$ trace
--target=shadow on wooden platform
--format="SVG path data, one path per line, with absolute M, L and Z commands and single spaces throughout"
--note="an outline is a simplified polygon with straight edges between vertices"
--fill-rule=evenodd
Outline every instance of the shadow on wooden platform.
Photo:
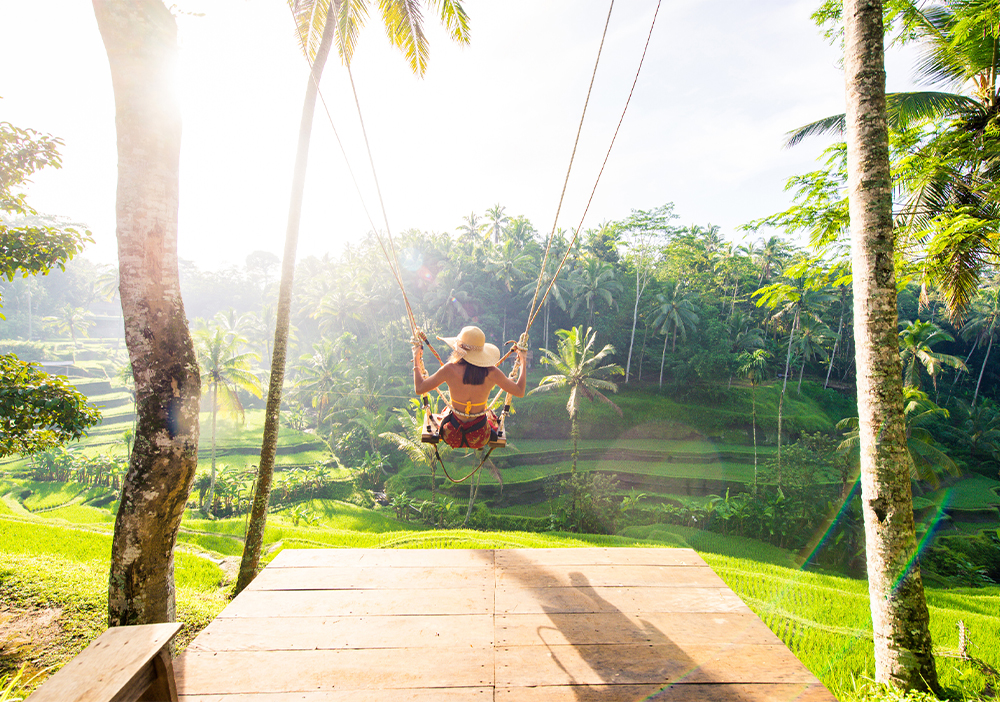
M 253 702 L 386 700 L 422 702 L 433 700 L 590 701 L 693 700 L 832 702 L 833 697 L 692 549 L 602 549 L 515 550 L 285 550 L 194 641 L 174 665 L 182 702 Z

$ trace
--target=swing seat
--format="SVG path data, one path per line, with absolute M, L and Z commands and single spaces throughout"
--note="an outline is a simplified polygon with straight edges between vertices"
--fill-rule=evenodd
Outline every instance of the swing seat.
M 506 447 L 505 412 L 498 417 L 491 412 L 491 417 L 486 420 L 490 428 L 489 434 L 486 441 L 482 443 L 475 441 L 475 445 L 470 445 L 467 440 L 467 427 L 476 422 L 462 422 L 450 414 L 448 410 L 441 414 L 435 414 L 428 409 L 425 414 L 421 435 L 421 443 L 438 444 L 442 439 L 442 426 L 448 422 L 452 446 L 456 448 L 469 448 L 478 449 L 487 447 L 496 448 Z

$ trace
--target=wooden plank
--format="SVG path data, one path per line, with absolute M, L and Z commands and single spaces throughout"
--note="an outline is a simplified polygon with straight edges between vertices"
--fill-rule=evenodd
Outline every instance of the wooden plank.
M 398 648 L 402 645 L 432 648 L 493 646 L 494 626 L 492 614 L 473 615 L 425 616 L 305 617 L 262 619 L 250 618 L 219 618 L 210 623 L 188 647 L 188 651 L 284 650 L 303 650 L 349 648 Z
M 498 567 L 505 567 L 535 565 L 579 565 L 583 566 L 600 565 L 675 565 L 706 566 L 704 561 L 693 549 L 668 548 L 554 548 L 552 549 L 523 549 L 497 550 L 495 558 Z
M 182 695 L 179 702 L 483 702 L 492 701 L 494 697 L 494 687 L 472 687 L 470 688 L 421 688 L 381 690 L 326 690 L 285 693 L 254 693 L 238 694 Z
M 603 645 L 502 647 L 496 650 L 496 685 L 503 687 L 527 687 L 543 685 L 651 684 L 685 683 L 817 683 L 816 679 L 783 645 L 753 644 L 691 645 L 655 644 L 651 645 Z
M 448 566 L 452 567 L 490 565 L 494 563 L 494 551 L 481 549 L 285 549 L 273 559 L 267 568 L 360 566 L 373 567 L 429 567 Z
M 497 646 L 608 644 L 621 643 L 740 643 L 781 644 L 780 640 L 753 612 L 697 613 L 650 613 L 626 614 L 616 613 L 519 614 L 497 615 L 495 620 Z
M 329 566 L 265 568 L 246 589 L 255 590 L 363 589 L 383 588 L 394 589 L 430 589 L 476 587 L 492 587 L 494 583 L 494 566 L 490 563 L 470 566 L 410 567 Z
M 546 686 L 529 688 L 513 687 L 497 688 L 495 700 L 512 702 L 836 702 L 834 697 L 821 683 L 767 684 L 679 684 L 666 687 L 659 685 L 600 685 Z
M 494 648 L 459 647 L 446 652 L 427 648 L 329 650 L 319 651 L 290 651 L 186 652 L 175 661 L 178 692 L 183 695 L 198 695 L 264 692 L 300 692 L 324 690 L 365 690 L 458 687 L 474 688 L 494 685 Z
M 260 618 L 278 618 L 348 616 L 487 614 L 493 610 L 493 591 L 486 588 L 454 589 L 443 587 L 439 590 L 362 590 L 244 591 L 220 613 L 219 618 L 247 617 Z
M 509 588 L 514 587 L 536 588 L 541 587 L 561 587 L 583 585 L 609 587 L 727 587 L 722 579 L 706 566 L 629 565 L 593 565 L 589 566 L 567 565 L 498 566 L 496 580 L 498 584 Z
M 495 608 L 496 614 L 524 613 L 617 612 L 633 613 L 652 612 L 721 612 L 750 611 L 734 593 L 727 589 L 715 588 L 630 588 L 596 587 L 536 588 L 513 589 L 501 587 L 496 590 Z
M 169 642 L 181 627 L 177 622 L 146 625 L 115 627 L 109 629 L 96 639 L 80 654 L 68 662 L 29 697 L 30 702 L 64 702 L 115 699 L 121 690 L 133 691 L 139 696 L 154 678 L 155 669 L 150 663 Z

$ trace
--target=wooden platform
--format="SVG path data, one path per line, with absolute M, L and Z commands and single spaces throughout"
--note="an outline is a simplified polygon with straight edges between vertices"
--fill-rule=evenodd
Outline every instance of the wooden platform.
M 285 550 L 196 638 L 174 665 L 181 702 L 305 702 L 506 700 L 516 702 L 587 700 L 615 702 L 647 700 L 700 700 L 833 702 L 834 698 L 693 550 L 683 549 L 608 549 L 493 550 Z

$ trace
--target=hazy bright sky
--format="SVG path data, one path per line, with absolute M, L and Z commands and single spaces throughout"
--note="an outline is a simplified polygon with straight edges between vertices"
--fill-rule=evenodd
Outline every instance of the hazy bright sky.
M 608 5 L 605 0 L 465 0 L 472 22 L 472 44 L 455 46 L 428 16 L 431 54 L 428 76 L 418 81 L 372 17 L 352 65 L 393 232 L 413 227 L 436 232 L 453 231 L 467 214 L 501 203 L 509 215 L 525 214 L 541 232 L 550 230 Z M 787 130 L 843 110 L 844 90 L 837 49 L 828 45 L 809 18 L 818 0 L 664 0 L 642 76 L 584 227 L 673 201 L 681 223 L 718 224 L 729 238 L 740 239 L 739 224 L 783 209 L 790 201 L 782 186 L 789 176 L 812 168 L 823 143 L 814 141 L 789 151 L 781 147 Z M 300 110 L 307 75 L 285 0 L 176 0 L 181 14 L 178 82 L 184 119 L 179 254 L 206 267 L 243 263 L 246 255 L 259 248 L 281 255 Z M 114 232 L 116 165 L 113 98 L 107 61 L 90 3 L 85 0 L 0 0 L 0 119 L 63 137 L 64 169 L 37 175 L 28 201 L 42 211 L 88 224 L 98 241 L 85 254 L 104 263 L 116 260 Z M 575 227 L 627 96 L 656 4 L 655 0 L 617 0 L 560 225 Z M 315 121 L 299 255 L 330 253 L 371 229 L 324 114 L 320 110 Z M 344 69 L 332 56 L 321 86 L 373 216 L 379 210 Z M 909 88 L 910 58 L 889 54 L 889 89 Z

